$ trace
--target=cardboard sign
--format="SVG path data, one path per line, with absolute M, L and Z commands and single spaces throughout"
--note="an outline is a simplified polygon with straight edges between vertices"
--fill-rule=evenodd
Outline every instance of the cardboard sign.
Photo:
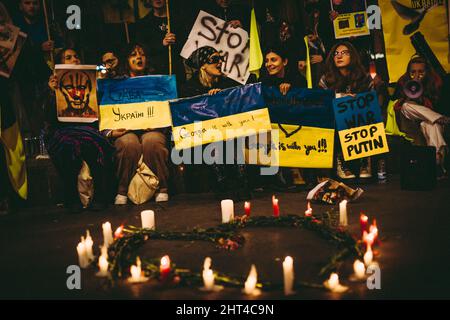
M 73 65 L 59 64 L 55 66 L 55 70 L 58 81 L 58 87 L 56 91 L 57 116 L 59 121 L 64 122 L 77 122 L 90 123 L 98 120 L 97 88 L 96 75 L 96 65 Z
M 339 133 L 344 159 L 346 161 L 362 158 L 384 153 L 389 152 L 384 126 L 383 122 L 371 125 L 340 131 Z
M 124 79 L 98 79 L 100 103 L 100 130 L 109 129 L 120 129 L 122 128 L 132 130 L 161 128 L 166 127 L 170 127 L 172 123 L 168 100 L 177 98 L 176 81 L 175 76 L 147 76 Z
M 211 96 L 207 94 L 190 98 L 180 99 L 176 101 L 171 101 L 170 106 L 173 124 L 173 133 L 176 149 L 183 149 L 210 143 L 217 141 L 222 141 L 255 134 L 259 132 L 271 130 L 270 118 L 268 110 L 265 106 L 261 91 L 261 83 L 243 86 L 223 90 L 216 94 Z
M 342 130 L 383 122 L 376 92 L 372 91 L 356 95 L 356 97 L 347 96 L 342 98 L 335 99 L 333 102 L 336 124 L 336 129 L 340 131 Z
M 201 47 L 206 46 L 210 46 L 219 51 L 224 60 L 222 67 L 222 72 L 228 77 L 242 84 L 245 84 L 250 74 L 249 69 L 249 44 L 248 46 L 249 37 L 247 31 L 241 28 L 232 28 L 223 20 L 207 13 L 201 10 L 185 44 L 180 54 L 183 58 L 188 59 L 193 51 Z
M 368 26 L 367 5 L 365 0 L 354 0 L 353 2 L 361 2 L 358 6 L 361 10 L 354 12 L 349 12 L 341 13 L 334 19 L 333 23 L 335 35 L 335 39 L 339 39 L 369 35 L 370 35 L 370 31 Z M 335 10 L 332 0 L 330 0 L 333 10 Z M 350 6 L 351 4 L 347 4 Z

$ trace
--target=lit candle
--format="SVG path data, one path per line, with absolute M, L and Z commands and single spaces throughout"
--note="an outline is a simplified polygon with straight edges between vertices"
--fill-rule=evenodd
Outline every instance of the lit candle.
M 340 213 L 340 226 L 346 227 L 348 225 L 347 208 L 347 200 L 343 200 L 339 205 Z
M 204 270 L 203 273 L 204 291 L 213 291 L 214 289 L 214 277 L 213 270 L 209 269 L 210 270 Z
M 165 256 L 161 258 L 160 269 L 160 276 L 161 280 L 166 280 L 171 270 L 170 265 L 171 264 L 170 259 L 168 255 Z
M 108 248 L 113 242 L 113 236 L 112 232 L 111 223 L 109 222 L 107 222 L 102 225 L 104 241 L 104 246 L 105 244 Z
M 103 246 L 101 250 L 101 255 L 99 258 L 98 267 L 99 265 L 99 272 L 95 275 L 98 277 L 107 277 L 109 274 L 108 268 L 109 266 L 108 259 L 108 255 L 106 246 Z
M 364 259 L 364 263 L 367 267 L 368 266 L 372 263 L 373 259 L 373 254 L 372 249 L 370 245 L 368 245 L 366 253 L 365 252 L 363 259 Z
M 228 200 L 223 200 L 221 201 L 222 219 L 222 223 L 227 223 L 231 222 L 234 218 L 234 204 L 233 200 L 227 199 Z
M 283 265 L 284 285 L 284 291 L 285 295 L 290 295 L 294 293 L 293 289 L 294 279 L 293 265 L 293 261 L 292 257 L 288 256 L 284 259 Z
M 278 201 L 278 199 L 273 195 L 272 199 L 273 209 L 273 213 L 274 217 L 279 217 L 280 213 Z
M 79 266 L 82 268 L 87 268 L 89 265 L 89 261 L 86 250 L 85 241 L 84 237 L 81 237 L 81 242 L 79 242 L 77 246 L 77 250 L 79 262 Z
M 366 232 L 367 230 L 368 218 L 369 217 L 362 213 L 360 215 L 360 224 L 361 236 L 363 236 L 365 230 Z
M 141 212 L 141 214 L 142 228 L 145 229 L 155 230 L 155 218 L 154 211 L 152 210 L 145 210 Z
M 308 202 L 307 209 L 305 212 L 305 217 L 311 217 L 313 212 L 312 208 L 311 207 L 310 202 Z
M 339 278 L 338 274 L 334 273 L 333 272 L 330 276 L 330 278 L 324 282 L 324 286 L 331 291 L 336 293 L 340 293 L 344 292 L 348 290 L 348 287 L 340 285 Z
M 248 217 L 250 217 L 251 209 L 251 203 L 249 202 L 245 202 L 244 207 L 245 211 L 245 215 Z
M 141 268 L 141 261 L 139 257 L 137 257 L 136 260 L 136 265 L 132 265 L 130 268 L 131 277 L 128 278 L 128 281 L 132 283 L 140 283 L 144 282 L 148 280 L 148 278 L 144 276 L 142 271 Z
M 86 236 L 85 243 L 86 253 L 87 257 L 90 262 L 94 260 L 95 258 L 93 254 L 93 241 L 91 236 L 89 230 L 86 231 Z
M 365 267 L 364 263 L 359 260 L 356 260 L 353 265 L 354 273 L 355 278 L 359 280 L 361 280 L 365 278 Z
M 252 265 L 251 268 L 249 275 L 245 283 L 244 288 L 244 293 L 248 295 L 256 296 L 260 294 L 261 292 L 260 290 L 256 288 L 257 280 L 257 273 L 255 265 Z

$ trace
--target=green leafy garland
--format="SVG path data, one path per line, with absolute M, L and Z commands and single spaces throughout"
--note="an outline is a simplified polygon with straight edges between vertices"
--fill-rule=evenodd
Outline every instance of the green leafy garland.
M 235 250 L 245 244 L 245 238 L 238 232 L 244 228 L 283 227 L 302 228 L 315 232 L 322 238 L 335 244 L 338 250 L 330 259 L 326 265 L 321 268 L 318 276 L 325 276 L 338 269 L 339 265 L 346 259 L 353 256 L 362 257 L 361 243 L 357 241 L 345 230 L 337 226 L 336 212 L 332 211 L 324 213 L 321 218 L 295 215 L 289 215 L 277 217 L 268 217 L 264 216 L 250 217 L 243 216 L 235 218 L 232 222 L 220 225 L 214 228 L 202 229 L 197 228 L 187 232 L 171 232 L 157 231 L 129 226 L 123 229 L 123 233 L 114 242 L 109 249 L 109 260 L 112 279 L 122 278 L 127 274 L 130 267 L 136 260 L 136 252 L 148 239 L 196 241 L 206 241 L 214 243 L 221 248 L 229 250 Z M 203 282 L 201 274 L 187 269 L 179 268 L 172 263 L 169 277 L 174 284 L 190 286 L 201 286 Z M 141 259 L 141 266 L 146 276 L 152 279 L 161 279 L 159 267 L 160 259 Z M 225 274 L 215 272 L 215 283 L 232 287 L 243 287 L 245 279 Z M 278 290 L 283 288 L 283 284 L 279 284 L 267 282 L 257 283 L 257 287 L 267 290 Z M 298 286 L 314 288 L 323 288 L 322 284 L 307 283 L 303 282 Z

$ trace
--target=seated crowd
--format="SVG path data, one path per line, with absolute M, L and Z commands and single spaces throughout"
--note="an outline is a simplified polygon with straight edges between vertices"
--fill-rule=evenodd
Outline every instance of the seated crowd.
M 155 196 L 155 202 L 169 201 L 170 128 L 161 129 L 131 130 L 123 129 L 98 131 L 98 123 L 62 123 L 57 121 L 55 109 L 55 93 L 59 80 L 54 74 L 47 80 L 49 89 L 45 112 L 46 124 L 45 128 L 46 144 L 51 159 L 64 182 L 66 199 L 65 204 L 73 213 L 82 209 L 78 198 L 77 179 L 84 160 L 88 164 L 95 182 L 96 203 L 105 205 L 112 200 L 108 195 L 113 192 L 115 205 L 127 204 L 128 186 L 135 173 L 140 159 L 155 173 L 159 180 L 159 187 Z M 436 162 L 441 175 L 445 174 L 445 158 L 448 153 L 448 147 L 444 137 L 444 129 L 449 123 L 449 118 L 432 109 L 440 99 L 442 81 L 423 57 L 416 56 L 411 59 L 403 76 L 399 79 L 394 96 L 389 96 L 386 83 L 378 76 L 372 77 L 359 52 L 350 41 L 341 41 L 326 49 L 317 33 L 317 24 L 306 28 L 311 30 L 308 39 L 314 87 L 333 91 L 339 96 L 354 95 L 372 90 L 376 91 L 381 108 L 385 110 L 390 100 L 397 100 L 394 107 L 399 125 L 410 121 L 418 126 L 426 144 L 436 148 Z M 64 64 L 102 64 L 107 71 L 98 75 L 102 78 L 118 79 L 168 73 L 167 47 L 180 45 L 177 34 L 162 29 L 160 34 L 150 37 L 144 32 L 136 32 L 137 41 L 121 48 L 108 49 L 101 53 L 100 61 L 81 61 L 82 53 L 73 47 L 61 49 L 55 63 Z M 275 36 L 279 41 L 266 42 L 263 46 L 264 56 L 260 79 L 249 80 L 277 87 L 282 95 L 286 95 L 292 88 L 306 88 L 304 43 L 301 37 L 291 37 L 285 33 L 299 28 L 294 24 L 292 28 L 281 26 L 284 37 Z M 213 95 L 224 89 L 241 85 L 226 77 L 222 72 L 223 58 L 215 48 L 205 46 L 196 49 L 186 61 L 173 53 L 174 71 L 177 77 L 178 97 L 187 97 L 205 94 Z M 243 165 L 217 165 L 210 165 L 216 179 L 217 191 L 242 200 L 249 198 L 251 189 L 236 194 L 236 190 L 252 188 L 250 171 Z M 382 163 L 385 159 L 369 157 L 349 162 L 344 161 L 338 144 L 336 151 L 336 175 L 341 179 L 372 178 L 372 161 Z M 150 1 L 154 10 L 141 21 L 140 25 L 158 24 L 165 19 L 165 1 Z M 404 88 L 411 79 L 423 83 L 423 93 L 415 99 L 405 95 Z M 237 17 L 224 17 L 235 27 L 246 27 L 249 21 L 240 21 L 238 12 L 230 10 Z M 273 180 L 284 180 L 296 170 L 283 169 Z M 318 172 L 308 173 L 305 169 L 304 176 L 312 177 L 309 182 L 316 184 Z M 227 8 L 229 1 L 216 0 L 217 8 Z M 111 172 L 115 172 L 115 179 L 111 179 Z

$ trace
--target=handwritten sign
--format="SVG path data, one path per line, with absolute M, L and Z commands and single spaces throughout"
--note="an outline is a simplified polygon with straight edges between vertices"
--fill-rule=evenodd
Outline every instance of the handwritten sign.
M 336 127 L 338 132 L 345 161 L 366 157 L 377 154 L 388 152 L 388 148 L 385 131 L 377 96 L 375 91 L 359 94 L 355 97 L 348 97 L 339 98 L 334 100 L 334 107 L 336 122 Z
M 177 98 L 176 84 L 176 80 L 174 76 L 145 76 L 126 79 L 99 79 L 98 84 L 100 103 L 100 130 L 109 129 L 119 129 L 123 128 L 131 130 L 150 129 L 169 127 L 172 125 L 170 110 L 168 100 Z
M 270 118 L 268 110 L 265 106 L 261 91 L 261 83 L 226 89 L 214 95 L 205 95 L 188 98 L 170 102 L 173 126 L 173 133 L 176 149 L 183 149 L 217 141 L 221 141 L 255 134 L 259 132 L 271 130 Z
M 193 51 L 204 46 L 211 46 L 221 53 L 224 59 L 222 66 L 222 72 L 230 78 L 242 84 L 245 84 L 250 74 L 249 69 L 249 48 L 248 44 L 249 38 L 247 31 L 241 28 L 232 28 L 223 20 L 201 10 L 185 44 L 180 54 L 183 58 L 188 59 Z
M 273 124 L 270 139 L 250 139 L 245 147 L 244 153 L 246 157 L 247 164 L 254 164 L 263 165 L 267 164 L 267 159 L 271 159 L 271 166 L 307 168 L 332 168 L 333 164 L 334 136 L 335 130 L 301 126 Z
M 98 120 L 97 86 L 96 77 L 96 65 L 77 65 L 57 64 L 55 67 L 56 76 L 58 80 L 58 85 L 56 93 L 57 116 L 59 121 L 64 122 L 74 122 L 91 123 Z
M 345 161 L 347 161 L 389 152 L 384 125 L 383 123 L 378 123 L 376 124 L 340 131 L 339 135 L 342 147 L 343 154 Z
M 383 122 L 377 96 L 375 91 L 365 93 L 359 94 L 355 97 L 348 96 L 336 99 L 333 101 L 336 123 L 337 130 L 342 130 Z

